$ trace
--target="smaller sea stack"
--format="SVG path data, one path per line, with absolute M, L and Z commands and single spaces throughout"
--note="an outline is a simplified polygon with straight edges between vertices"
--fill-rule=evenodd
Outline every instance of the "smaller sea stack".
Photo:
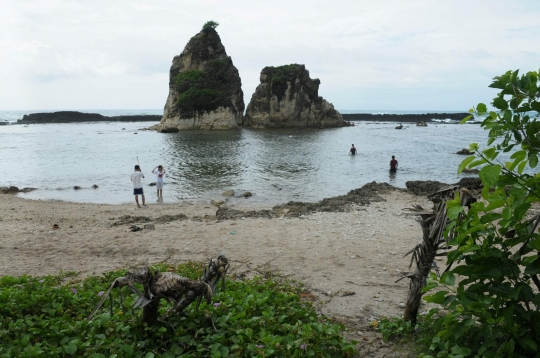
M 292 64 L 278 67 L 266 67 L 261 71 L 260 83 L 252 97 L 247 109 L 243 122 L 243 127 L 264 128 L 297 127 L 338 127 L 347 125 L 340 113 L 334 109 L 333 105 L 318 95 L 318 91 L 320 83 L 320 79 L 311 79 L 304 65 Z

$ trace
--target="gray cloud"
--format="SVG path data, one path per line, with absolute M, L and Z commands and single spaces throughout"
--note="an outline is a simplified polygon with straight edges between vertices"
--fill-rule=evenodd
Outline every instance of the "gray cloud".
M 0 109 L 163 108 L 168 91 L 168 72 L 172 60 L 206 21 L 212 19 L 220 23 L 218 31 L 227 50 L 241 74 L 246 105 L 258 83 L 260 70 L 266 66 L 293 63 L 305 63 L 312 76 L 321 79 L 320 93 L 340 109 L 407 109 L 462 110 L 479 101 L 489 101 L 495 92 L 486 88 L 491 78 L 510 69 L 537 69 L 540 49 L 536 46 L 540 33 L 540 4 L 533 0 L 464 1 L 388 0 L 375 2 L 366 0 L 306 1 L 295 0 L 266 2 L 250 1 L 131 1 L 0 0 L 0 13 L 4 14 L 0 27 Z

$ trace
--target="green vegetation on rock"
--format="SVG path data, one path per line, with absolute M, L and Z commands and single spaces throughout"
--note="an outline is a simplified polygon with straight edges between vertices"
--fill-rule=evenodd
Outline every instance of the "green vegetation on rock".
M 354 343 L 347 343 L 341 335 L 343 327 L 318 316 L 310 303 L 301 301 L 299 295 L 303 289 L 297 284 L 267 275 L 244 281 L 228 281 L 226 291 L 215 294 L 211 305 L 203 302 L 198 312 L 193 304 L 187 308 L 185 316 L 173 316 L 163 325 L 148 327 L 141 325 L 141 310 L 131 310 L 136 297 L 124 288 L 124 309 L 121 304 L 118 289 L 113 290 L 114 303 L 111 317 L 107 303 L 90 322 L 86 320 L 112 281 L 126 272 L 122 270 L 108 273 L 101 277 L 89 277 L 80 282 L 74 274 L 40 277 L 15 277 L 5 276 L 0 278 L 0 357 L 43 357 L 47 356 L 64 357 L 70 356 L 100 358 L 105 357 L 252 357 L 256 356 L 265 357 L 350 357 L 355 354 Z M 201 276 L 203 264 L 189 263 L 177 267 L 158 265 L 152 269 L 173 271 L 183 276 L 195 279 Z M 168 306 L 162 301 L 160 312 L 164 313 Z M 211 320 L 215 325 L 217 332 L 213 330 Z
M 223 105 L 226 98 L 224 92 L 214 89 L 220 85 L 215 82 L 226 80 L 226 73 L 223 69 L 223 65 L 218 69 L 214 64 L 209 72 L 197 70 L 193 70 L 180 73 L 173 78 L 179 94 L 177 105 L 181 110 L 190 111 L 203 111 L 214 110 Z M 215 64 L 227 61 L 214 60 Z
M 220 24 L 214 21 L 210 20 L 211 21 L 208 21 L 203 25 L 202 30 L 206 30 L 213 29 L 215 30 L 219 25 Z

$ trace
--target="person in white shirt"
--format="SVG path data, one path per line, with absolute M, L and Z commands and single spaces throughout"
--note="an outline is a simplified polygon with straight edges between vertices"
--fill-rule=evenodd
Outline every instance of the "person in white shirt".
M 152 170 L 152 173 L 156 175 L 156 184 L 158 200 L 163 199 L 162 196 L 162 192 L 164 181 L 164 176 L 166 172 L 163 167 L 162 165 L 158 165 L 157 167 Z
M 134 191 L 133 191 L 137 205 L 140 208 L 139 202 L 138 195 L 142 195 L 142 206 L 146 208 L 145 201 L 145 197 L 143 192 L 142 183 L 142 178 L 145 178 L 141 170 L 139 165 L 135 165 L 135 169 L 134 173 L 131 174 L 131 180 L 133 183 Z

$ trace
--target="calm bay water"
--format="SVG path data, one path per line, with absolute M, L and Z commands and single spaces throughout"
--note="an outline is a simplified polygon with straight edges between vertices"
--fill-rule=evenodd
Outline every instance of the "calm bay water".
M 232 188 L 239 194 L 249 190 L 254 194 L 251 199 L 235 198 L 231 202 L 246 205 L 271 205 L 292 200 L 311 201 L 342 194 L 372 181 L 386 182 L 402 188 L 408 180 L 437 180 L 449 183 L 456 182 L 463 176 L 456 174 L 457 166 L 464 157 L 453 154 L 473 142 L 485 143 L 486 134 L 479 125 L 431 124 L 427 127 L 405 126 L 404 130 L 395 130 L 396 123 L 357 122 L 355 127 L 320 130 L 316 129 L 248 130 L 174 133 L 166 134 L 139 130 L 153 124 L 148 122 L 135 123 L 106 123 L 19 125 L 0 126 L 0 186 L 37 187 L 36 191 L 19 195 L 34 199 L 55 199 L 79 202 L 124 203 L 133 201 L 130 177 L 138 158 L 145 176 L 144 187 L 149 202 L 155 201 L 155 190 L 147 184 L 156 180 L 150 171 L 159 164 L 163 164 L 168 173 L 165 179 L 164 202 L 192 201 L 202 202 L 221 197 L 219 193 Z M 399 171 L 391 176 L 388 170 L 391 155 L 395 155 L 399 162 Z M 347 155 L 352 142 L 360 152 L 355 156 Z M 82 190 L 72 190 L 75 185 L 82 186 Z M 92 184 L 97 184 L 99 189 L 91 189 Z

